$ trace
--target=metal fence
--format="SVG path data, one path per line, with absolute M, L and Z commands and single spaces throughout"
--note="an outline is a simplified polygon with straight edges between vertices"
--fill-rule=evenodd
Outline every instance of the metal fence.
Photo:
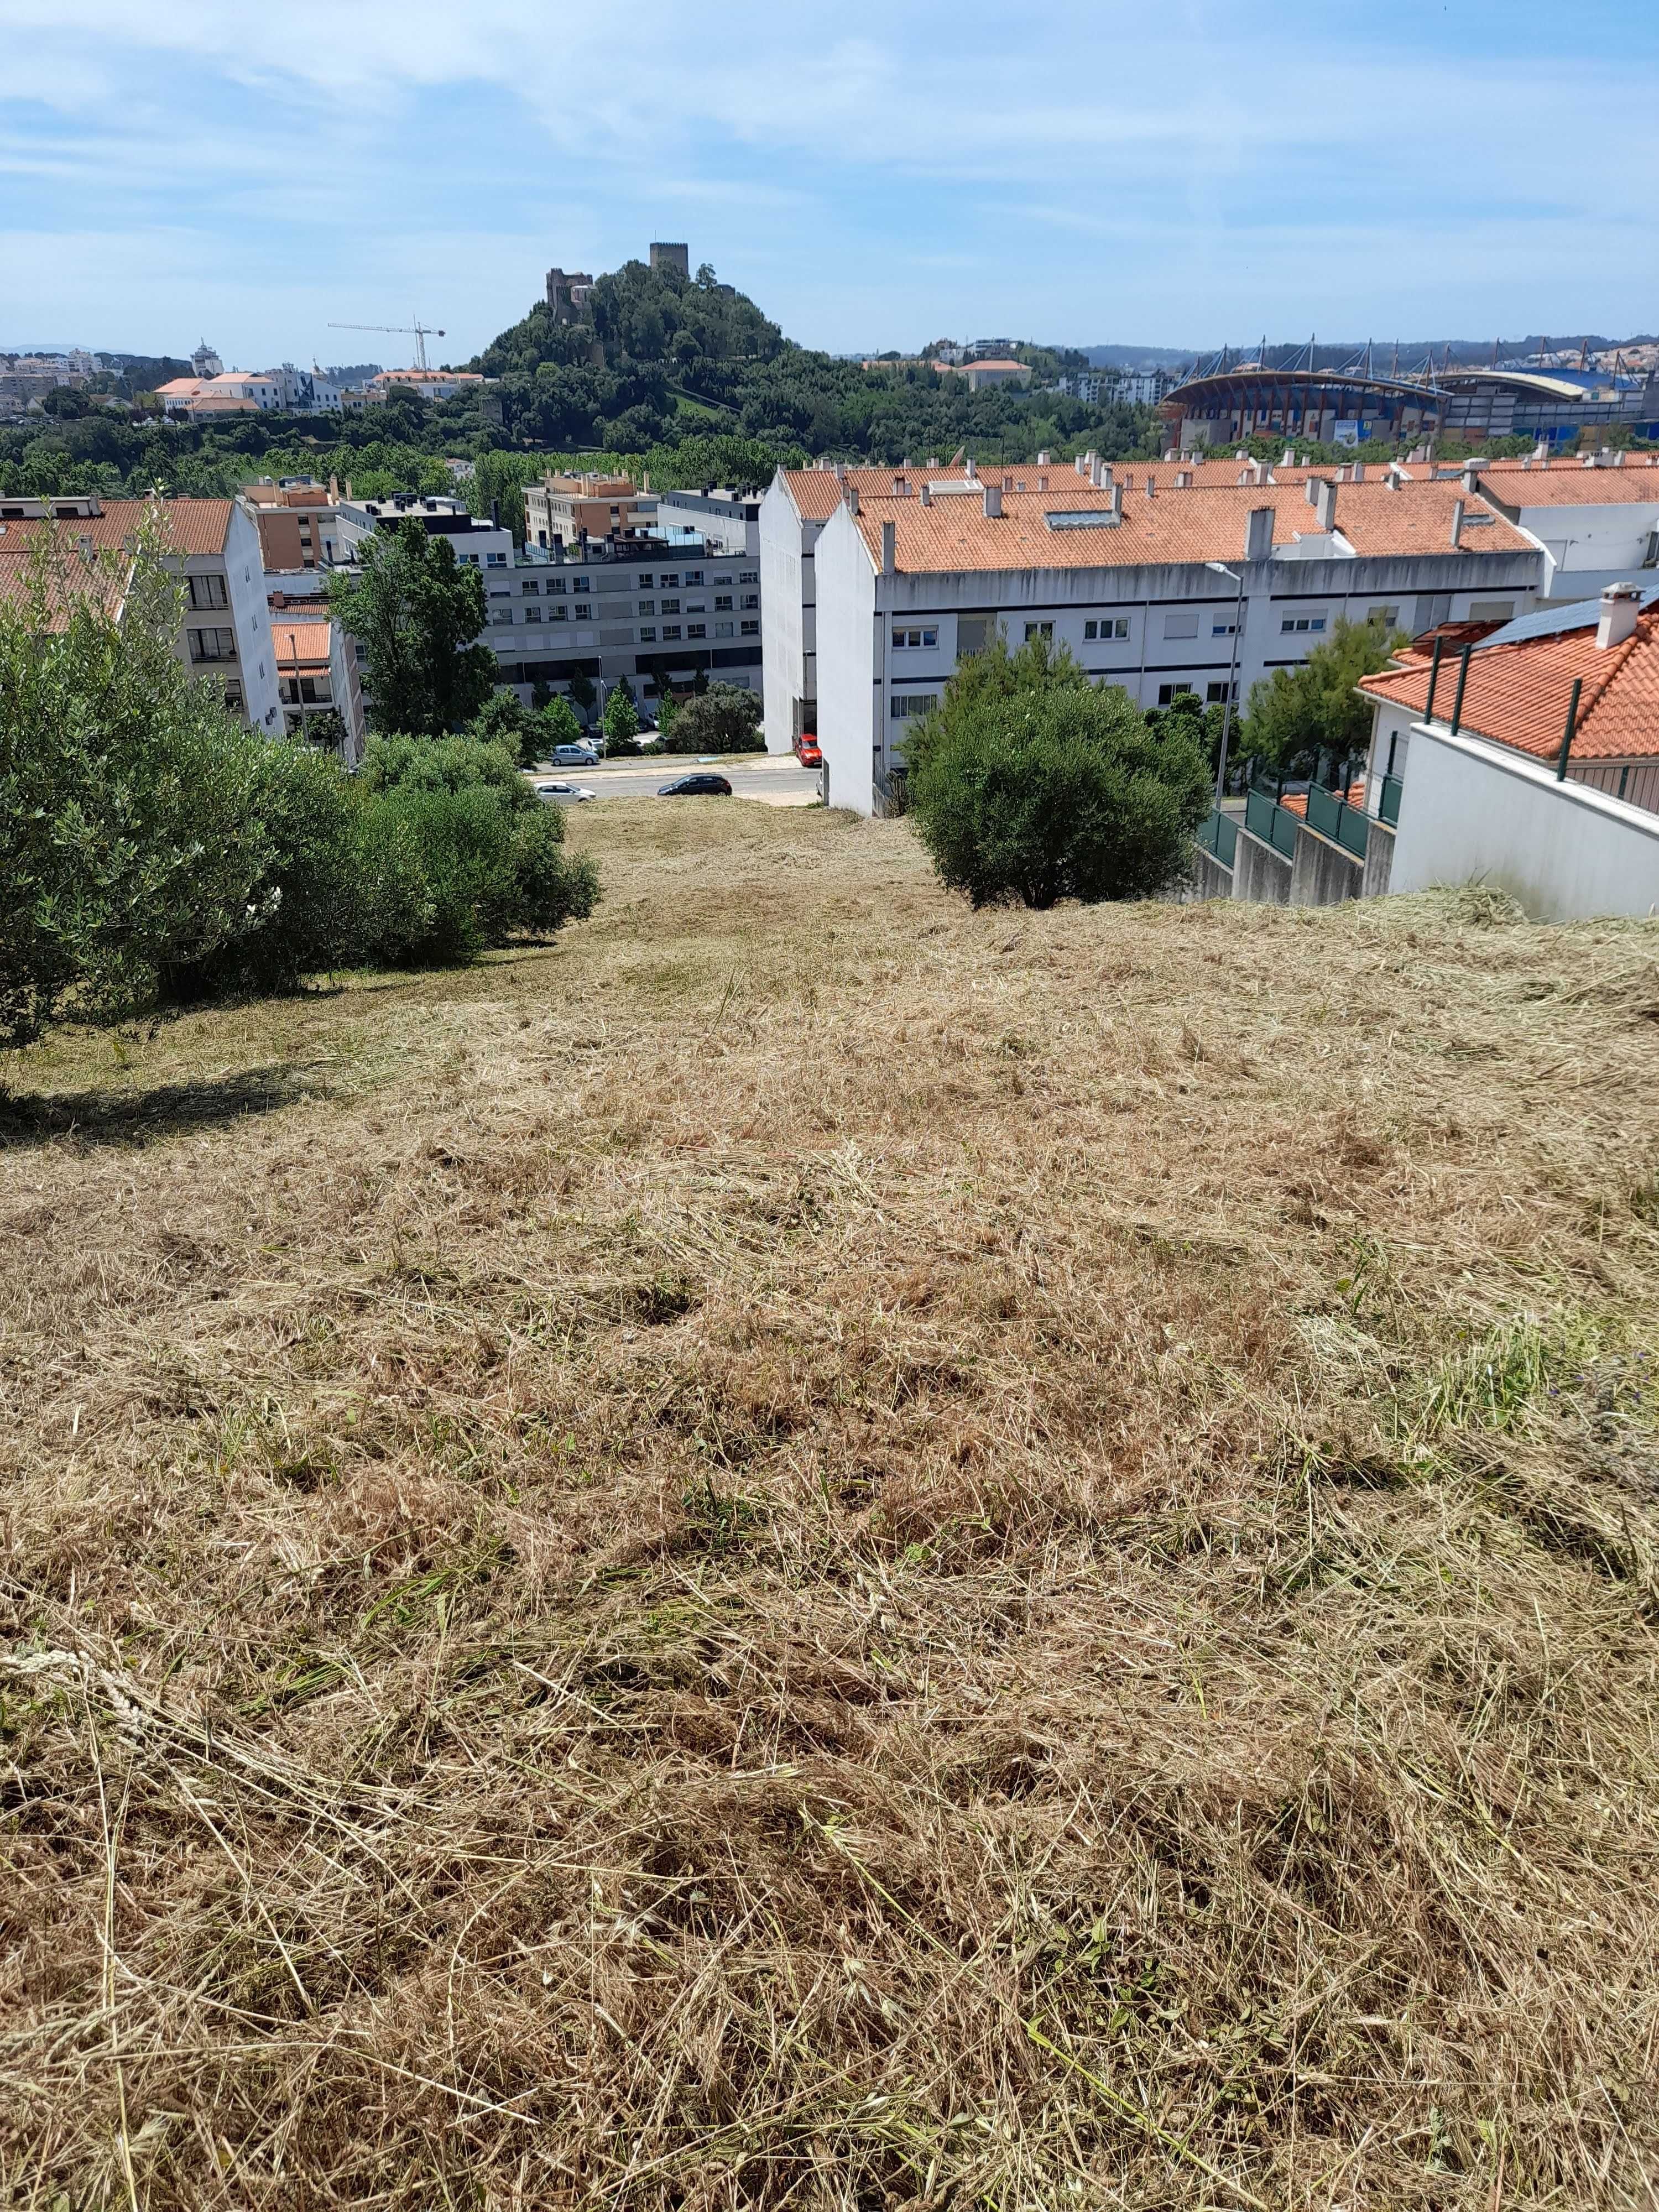
M 1251 790 L 1247 798 L 1244 826 L 1249 832 L 1267 844 L 1286 859 L 1294 859 L 1298 832 L 1301 825 L 1299 817 L 1278 804 L 1272 793 L 1257 788 Z
M 1231 869 L 1235 865 L 1237 837 L 1237 825 L 1234 818 L 1218 811 L 1212 811 L 1196 833 L 1197 842 L 1200 848 L 1211 854 L 1223 866 Z
M 1314 784 L 1307 793 L 1307 820 L 1310 827 L 1338 844 L 1351 855 L 1364 860 L 1369 839 L 1369 821 L 1363 809 L 1353 806 L 1335 793 Z
M 1398 823 L 1402 788 L 1401 779 L 1386 773 L 1381 779 L 1377 811 L 1378 818 L 1388 826 L 1396 826 Z

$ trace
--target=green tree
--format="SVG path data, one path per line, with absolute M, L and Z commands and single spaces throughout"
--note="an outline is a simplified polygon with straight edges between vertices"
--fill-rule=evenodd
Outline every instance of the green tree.
M 546 704 L 539 717 L 538 757 L 550 758 L 556 746 L 581 743 L 586 733 L 568 697 L 556 694 Z
M 619 756 L 637 756 L 641 750 L 638 737 L 640 720 L 632 699 L 619 683 L 607 698 L 602 719 L 608 754 Z
M 918 726 L 907 749 L 909 805 L 942 880 L 980 906 L 1012 898 L 1043 908 L 1068 896 L 1087 902 L 1156 895 L 1179 873 L 1188 855 L 1192 832 L 1208 805 L 1208 777 L 1199 750 L 1184 732 L 1153 733 L 1139 708 L 1121 690 L 1097 690 L 1061 657 L 1042 653 L 1020 667 L 1024 653 L 954 678 L 939 708 Z
M 568 680 L 568 694 L 569 699 L 585 717 L 592 712 L 596 696 L 592 682 L 586 674 L 579 672 Z
M 376 730 L 434 737 L 463 726 L 482 710 L 495 688 L 497 663 L 488 646 L 477 641 L 485 623 L 486 600 L 481 572 L 459 562 L 449 538 L 428 532 L 411 518 L 392 533 L 378 535 L 364 546 L 361 577 L 330 579 L 330 605 L 349 634 L 365 647 L 370 720 Z
M 31 1038 L 67 1000 L 86 1018 L 120 1018 L 154 1003 L 169 974 L 245 936 L 264 919 L 271 842 L 258 811 L 260 741 L 232 719 L 211 686 L 192 684 L 173 649 L 182 616 L 179 588 L 150 540 L 127 557 L 85 563 L 63 538 L 43 532 L 21 575 L 0 592 L 0 1041 L 17 1043 Z
M 759 731 L 763 708 L 758 695 L 744 687 L 723 684 L 712 684 L 678 707 L 672 718 L 672 734 L 664 732 L 665 750 L 682 754 L 751 752 L 765 750 Z
M 1267 768 L 1283 772 L 1311 765 L 1322 749 L 1338 758 L 1362 754 L 1368 744 L 1372 718 L 1371 704 L 1355 689 L 1362 678 L 1381 670 L 1406 641 L 1403 632 L 1389 632 L 1380 622 L 1351 623 L 1339 618 L 1332 635 L 1314 648 L 1300 668 L 1276 670 L 1252 688 L 1239 732 L 1238 749 Z
M 512 690 L 498 688 L 468 726 L 468 735 L 507 747 L 522 768 L 534 768 L 543 740 L 542 717 L 521 703 Z

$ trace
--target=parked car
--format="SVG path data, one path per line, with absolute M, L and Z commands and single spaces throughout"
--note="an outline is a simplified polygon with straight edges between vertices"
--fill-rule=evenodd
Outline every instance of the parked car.
M 538 782 L 534 787 L 538 799 L 546 803 L 576 803 L 592 800 L 597 796 L 591 788 L 567 781 L 553 780 Z
M 793 750 L 800 764 L 811 768 L 817 768 L 822 764 L 822 755 L 815 733 L 805 731 L 794 739 Z
M 732 795 L 732 785 L 723 775 L 703 773 L 684 775 L 660 787 L 657 796 L 712 795 Z
M 584 743 L 559 744 L 552 751 L 552 764 L 557 767 L 591 767 L 599 765 L 600 755 L 592 745 Z

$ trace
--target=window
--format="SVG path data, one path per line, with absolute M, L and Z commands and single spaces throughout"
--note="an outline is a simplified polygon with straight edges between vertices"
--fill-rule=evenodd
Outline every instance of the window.
M 703 623 L 693 623 L 687 625 L 687 639 L 702 639 L 707 637 L 707 625 Z
M 678 624 L 664 624 L 662 631 L 662 635 L 665 641 L 679 641 L 682 635 L 681 626 Z
M 544 610 L 538 605 L 526 605 L 522 611 L 522 619 L 527 623 L 541 623 L 544 618 Z
M 490 568 L 506 567 L 507 556 L 505 551 L 489 551 L 485 556 L 485 565 Z
M 707 610 L 707 602 L 692 602 L 687 601 L 686 610 L 688 613 L 697 614 L 705 613 Z
M 1398 605 L 1380 605 L 1370 609 L 1366 618 L 1370 621 L 1376 622 L 1391 629 L 1398 625 L 1400 612 Z
M 636 589 L 648 590 L 653 587 L 653 576 L 649 574 L 640 574 L 636 579 Z
M 553 606 L 550 611 L 550 619 L 556 622 L 563 622 L 568 620 L 568 610 L 562 605 Z
M 704 582 L 704 572 L 701 569 L 685 571 L 684 580 L 687 586 L 702 586 Z
M 191 657 L 193 662 L 201 663 L 236 659 L 234 631 L 229 629 L 191 629 L 189 633 Z
M 1230 684 L 1226 680 L 1217 682 L 1210 682 L 1206 687 L 1206 704 L 1224 703 L 1228 701 L 1230 693 L 1232 700 L 1236 702 L 1237 696 L 1237 687 L 1236 683 Z
M 234 713 L 241 713 L 244 708 L 244 696 L 241 683 L 236 679 L 228 679 L 225 684 L 224 700 L 227 708 Z
M 937 647 L 938 635 L 937 627 L 896 628 L 892 630 L 892 643 L 895 649 L 933 649 Z
M 218 575 L 191 575 L 188 580 L 189 605 L 194 609 L 222 609 L 228 606 L 228 595 L 225 578 Z
M 755 593 L 746 593 L 742 596 L 740 605 L 744 609 L 757 609 L 759 603 L 758 595 Z
M 1286 616 L 1281 619 L 1281 633 L 1323 633 L 1327 627 L 1327 617 L 1323 616 Z
M 1093 641 L 1097 637 L 1102 640 L 1127 639 L 1129 634 L 1129 623 L 1127 617 L 1106 617 L 1085 622 L 1085 635 L 1086 640 Z
M 1212 637 L 1231 636 L 1237 634 L 1237 625 L 1236 621 L 1224 619 L 1212 622 L 1211 634 Z
M 745 571 L 738 573 L 737 581 L 739 586 L 758 583 L 758 571 Z
M 717 594 L 714 602 L 715 612 L 732 611 L 733 600 L 731 595 L 721 596 Z
M 539 582 L 535 580 L 524 580 L 521 585 L 521 592 L 527 596 L 539 596 L 540 589 Z
M 1194 686 L 1187 682 L 1162 684 L 1158 687 L 1158 703 L 1160 708 L 1168 708 L 1177 696 L 1194 696 Z
M 1494 621 L 1506 623 L 1513 618 L 1513 602 L 1471 602 L 1468 617 L 1473 621 Z
M 659 579 L 661 586 L 665 588 L 674 589 L 678 587 L 680 580 L 679 574 L 676 573 L 665 573 Z
M 549 579 L 548 588 L 550 593 L 562 595 L 566 592 L 566 583 L 562 578 Z
M 658 635 L 654 625 L 641 624 L 639 630 L 639 638 L 641 642 L 654 642 Z
M 1198 633 L 1198 617 L 1196 611 L 1180 611 L 1166 613 L 1164 619 L 1163 635 L 1165 639 L 1177 639 L 1195 638 Z
M 577 593 L 588 593 L 591 590 L 591 580 L 585 577 L 579 577 L 573 581 L 572 590 Z
M 653 599 L 641 599 L 639 603 L 637 611 L 641 616 L 654 615 L 656 611 L 656 602 Z
M 892 720 L 903 720 L 927 714 L 938 706 L 937 694 L 907 695 L 896 693 L 890 696 L 890 713 Z
M 716 638 L 731 638 L 734 633 L 734 625 L 730 620 L 723 622 L 715 621 L 714 633 Z
M 671 599 L 665 598 L 661 601 L 661 611 L 665 614 L 672 613 L 678 613 L 681 611 L 681 602 L 678 597 Z
M 742 620 L 740 626 L 741 635 L 748 636 L 759 635 L 760 625 L 758 620 Z
M 458 555 L 458 562 L 462 564 L 476 567 L 479 566 L 478 556 L 469 552 L 462 552 Z
M 1024 625 L 1024 638 L 1028 641 L 1037 636 L 1052 638 L 1054 625 L 1052 621 L 1026 622 Z

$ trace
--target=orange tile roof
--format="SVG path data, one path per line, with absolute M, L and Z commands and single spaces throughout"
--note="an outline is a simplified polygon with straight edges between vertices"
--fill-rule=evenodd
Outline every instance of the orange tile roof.
M 166 398 L 170 397 L 183 399 L 195 397 L 202 389 L 202 380 L 192 377 L 179 377 L 155 387 L 156 396 Z
M 158 501 L 131 499 L 103 500 L 99 515 L 61 517 L 50 523 L 39 518 L 9 520 L 4 530 L 23 547 L 32 545 L 43 531 L 52 530 L 70 546 L 84 537 L 100 550 L 121 550 L 154 520 L 157 527 L 163 551 L 185 559 L 223 553 L 234 505 L 229 500 L 178 498 Z
M 1577 466 L 1505 471 L 1491 483 L 1492 495 L 1510 513 L 1545 506 L 1659 503 L 1659 469 L 1626 465 L 1624 468 L 1584 468 Z
M 278 611 L 271 617 L 271 635 L 278 667 L 285 672 L 308 666 L 325 666 L 330 659 L 332 626 L 331 619 L 311 617 L 296 620 Z
M 1594 625 L 1474 650 L 1470 657 L 1460 722 L 1468 731 L 1553 761 L 1559 753 L 1574 679 L 1583 680 L 1571 757 L 1574 759 L 1659 758 L 1659 607 L 1639 613 L 1632 635 L 1620 646 L 1600 650 Z M 1377 699 L 1407 707 L 1419 718 L 1426 708 L 1431 664 L 1414 656 L 1407 664 L 1365 678 L 1359 688 Z M 1434 700 L 1436 722 L 1449 720 L 1459 673 L 1460 659 L 1448 653 L 1442 660 Z
M 56 630 L 64 629 L 76 605 L 86 603 L 105 613 L 118 614 L 131 575 L 131 562 L 106 552 L 103 558 L 85 568 L 75 558 L 54 564 L 46 578 L 46 629 Z M 27 546 L 0 544 L 0 599 L 21 605 L 27 604 L 33 586 L 32 564 Z M 9 532 L 17 526 L 8 524 Z
M 938 498 L 926 507 L 915 496 L 871 496 L 863 494 L 857 524 L 873 559 L 879 562 L 883 522 L 896 526 L 896 565 L 902 573 L 928 573 L 1157 565 L 1243 559 L 1248 516 L 1255 507 L 1274 507 L 1276 544 L 1319 534 L 1316 515 L 1301 488 L 1280 485 L 1164 489 L 1149 499 L 1142 485 L 1127 493 L 1119 526 L 1050 530 L 1044 517 L 1052 511 L 1085 512 L 1106 504 L 1110 496 L 1067 476 L 1047 493 L 1003 491 L 1003 515 L 987 519 L 978 501 L 961 495 Z M 1370 479 L 1339 487 L 1334 528 L 1359 557 L 1536 552 L 1532 541 L 1455 483 L 1410 485 L 1395 490 Z M 1454 550 L 1449 535 L 1453 508 L 1462 498 L 1467 515 L 1486 518 L 1465 532 L 1462 546 Z

